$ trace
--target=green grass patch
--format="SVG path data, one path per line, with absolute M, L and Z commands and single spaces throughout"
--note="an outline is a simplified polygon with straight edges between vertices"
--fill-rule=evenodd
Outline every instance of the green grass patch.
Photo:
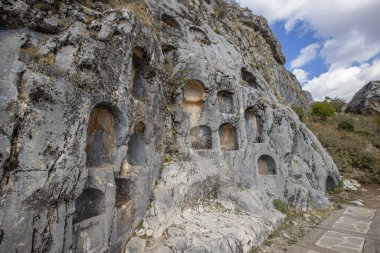
M 275 209 L 281 212 L 281 213 L 286 214 L 288 212 L 289 208 L 288 203 L 283 201 L 279 199 L 274 199 L 272 202 L 273 205 Z

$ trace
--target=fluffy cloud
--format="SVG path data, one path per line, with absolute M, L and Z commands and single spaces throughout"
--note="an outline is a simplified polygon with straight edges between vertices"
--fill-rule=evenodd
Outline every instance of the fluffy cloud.
M 308 77 L 309 73 L 301 69 L 295 69 L 294 68 L 293 73 L 301 84 L 303 84 L 307 82 L 308 81 Z
M 302 49 L 298 57 L 291 62 L 291 65 L 292 69 L 299 68 L 303 66 L 312 60 L 317 56 L 317 52 L 320 47 L 321 46 L 317 43 L 314 43 Z
M 291 31 L 300 20 L 307 25 L 309 30 L 313 32 L 315 37 L 320 40 L 319 54 L 329 68 L 327 72 L 308 80 L 308 73 L 300 68 L 310 60 L 317 49 L 304 48 L 297 59 L 293 60 L 291 65 L 294 73 L 307 90 L 311 91 L 315 98 L 321 99 L 325 96 L 339 96 L 350 99 L 355 92 L 367 82 L 371 80 L 380 79 L 380 65 L 379 60 L 368 62 L 372 59 L 378 58 L 380 53 L 380 34 L 379 30 L 380 18 L 379 12 L 380 0 L 334 0 L 330 1 L 324 0 L 319 1 L 309 0 L 238 0 L 242 5 L 251 8 L 255 14 L 262 15 L 267 18 L 269 22 L 284 21 L 286 30 Z
M 365 63 L 358 66 L 347 67 L 347 68 L 342 67 L 336 68 L 325 73 L 306 82 L 304 89 L 310 91 L 313 95 L 315 100 L 322 100 L 325 96 L 334 97 L 340 97 L 345 98 L 348 102 L 353 96 L 363 85 L 372 80 L 380 80 L 380 58 L 370 63 Z
M 346 67 L 350 66 L 355 62 L 361 63 L 366 61 L 374 56 L 380 52 L 380 43 L 367 43 L 364 37 L 360 32 L 356 31 L 352 31 L 351 33 L 343 35 L 339 38 L 335 38 L 327 40 L 324 44 L 324 46 L 321 51 L 321 55 L 325 60 L 326 63 L 333 69 L 340 67 Z
M 320 38 L 326 40 L 322 48 L 322 55 L 329 65 L 334 65 L 334 67 L 347 66 L 354 62 L 362 63 L 374 56 L 380 52 L 380 35 L 379 31 L 380 17 L 377 10 L 380 10 L 380 0 L 343 0 L 323 1 L 305 0 L 238 0 L 242 5 L 251 8 L 255 14 L 259 14 L 265 17 L 271 22 L 279 20 L 285 21 L 285 29 L 292 30 L 295 24 L 299 21 L 304 21 L 309 24 L 311 30 L 315 31 L 315 35 Z

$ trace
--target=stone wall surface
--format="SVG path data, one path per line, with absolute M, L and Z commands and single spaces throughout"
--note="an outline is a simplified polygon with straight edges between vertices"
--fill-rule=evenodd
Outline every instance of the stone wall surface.
M 216 0 L 76 1 L 21 1 L 9 0 L 0 2 L 0 252 L 247 252 L 259 245 L 281 224 L 285 216 L 274 209 L 272 199 L 281 199 L 300 209 L 329 207 L 325 192 L 339 182 L 339 173 L 333 161 L 315 137 L 286 104 L 309 105 L 311 98 L 284 67 L 285 59 L 280 46 L 265 19 L 235 5 Z

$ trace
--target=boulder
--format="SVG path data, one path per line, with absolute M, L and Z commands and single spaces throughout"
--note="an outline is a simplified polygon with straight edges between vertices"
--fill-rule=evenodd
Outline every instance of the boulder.
M 380 115 L 380 81 L 371 81 L 362 88 L 357 92 L 349 103 L 345 111 L 348 112 L 365 115 Z

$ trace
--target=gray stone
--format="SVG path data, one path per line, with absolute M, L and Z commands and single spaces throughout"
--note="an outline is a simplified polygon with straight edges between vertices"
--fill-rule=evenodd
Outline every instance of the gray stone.
M 330 207 L 325 192 L 332 189 L 339 183 L 339 173 L 333 161 L 317 139 L 284 103 L 307 106 L 310 99 L 292 75 L 283 66 L 285 59 L 279 44 L 265 19 L 235 5 L 228 10 L 238 18 L 240 30 L 233 32 L 235 23 L 231 23 L 226 15 L 216 16 L 218 5 L 197 1 L 190 3 L 169 0 L 161 1 L 139 1 L 137 10 L 128 4 L 122 9 L 115 9 L 109 2 L 94 1 L 85 6 L 76 2 L 48 1 L 35 6 L 29 1 L 18 1 L 8 8 L 1 5 L 7 18 L 0 33 L 0 128 L 1 169 L 0 196 L 1 252 L 247 252 L 260 245 L 281 223 L 286 216 L 274 209 L 272 200 L 280 199 L 299 209 Z M 218 33 L 208 24 L 214 24 L 222 30 Z
M 360 207 L 365 205 L 361 202 L 363 201 L 357 200 L 353 201 L 349 201 L 349 203 Z
M 52 16 L 50 17 L 44 18 L 40 27 L 40 30 L 41 28 L 43 32 L 55 34 L 56 33 L 58 33 L 61 26 L 59 22 L 59 20 L 57 16 Z
M 113 34 L 115 29 L 115 25 L 114 23 L 116 19 L 117 18 L 116 13 L 113 13 L 106 17 L 101 26 L 101 28 L 97 36 L 97 39 L 104 41 L 108 41 L 111 37 Z
M 354 96 L 348 105 L 346 111 L 349 112 L 366 115 L 380 115 L 380 81 L 371 81 L 358 91 Z
M 344 189 L 345 189 L 356 191 L 357 189 L 357 187 L 352 183 L 350 179 L 344 179 L 343 181 L 343 185 Z

